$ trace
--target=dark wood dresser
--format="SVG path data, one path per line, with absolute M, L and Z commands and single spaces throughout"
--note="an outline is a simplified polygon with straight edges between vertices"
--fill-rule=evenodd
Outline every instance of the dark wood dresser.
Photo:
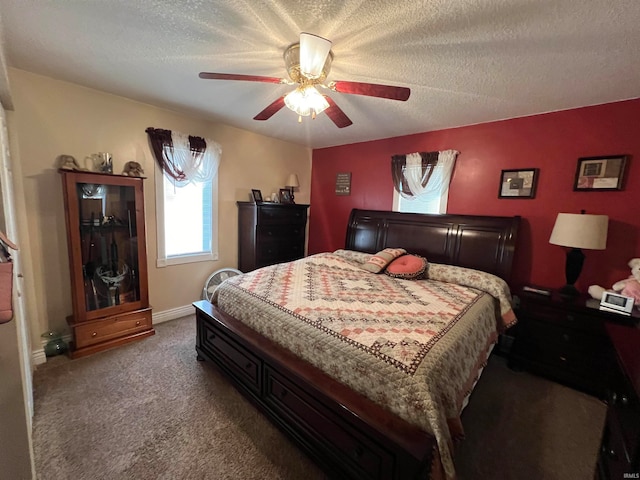
M 509 363 L 512 368 L 521 368 L 546 377 L 603 399 L 607 399 L 610 382 L 617 368 L 614 352 L 604 326 L 609 323 L 632 326 L 640 322 L 640 313 L 635 309 L 633 317 L 599 310 L 599 301 L 583 296 L 572 299 L 567 299 L 555 293 L 549 296 L 521 291 L 517 295 L 520 301 L 516 314 L 518 321 L 514 329 L 514 342 L 510 352 Z
M 629 478 L 640 479 L 640 329 L 611 324 L 606 324 L 606 329 L 616 353 L 619 375 L 613 378 L 612 387 L 609 397 L 607 414 L 597 466 L 596 477 L 602 480 L 609 480 Z
M 237 202 L 238 208 L 238 269 L 245 272 L 269 265 L 298 259 L 304 256 L 305 248 L 307 213 L 309 205 L 268 203 Z

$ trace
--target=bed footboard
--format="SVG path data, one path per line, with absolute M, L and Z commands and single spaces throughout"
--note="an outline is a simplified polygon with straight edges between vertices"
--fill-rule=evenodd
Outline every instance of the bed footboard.
M 381 408 L 366 398 L 331 378 L 315 367 L 301 360 L 288 351 L 250 329 L 232 317 L 220 311 L 207 301 L 195 302 L 197 326 L 196 350 L 199 357 L 213 363 L 233 382 L 234 386 L 256 406 L 324 470 L 333 478 L 355 479 L 400 480 L 428 478 L 435 442 L 432 436 Z

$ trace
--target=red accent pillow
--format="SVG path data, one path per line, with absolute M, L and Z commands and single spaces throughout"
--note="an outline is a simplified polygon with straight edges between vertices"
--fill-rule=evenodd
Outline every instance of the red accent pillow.
M 387 267 L 384 273 L 394 278 L 407 279 L 417 279 L 423 276 L 428 265 L 427 259 L 417 255 L 407 254 L 393 260 Z

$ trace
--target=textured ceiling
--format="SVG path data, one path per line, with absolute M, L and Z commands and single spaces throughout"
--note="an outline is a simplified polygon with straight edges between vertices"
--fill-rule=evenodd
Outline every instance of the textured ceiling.
M 218 1 L 192 0 L 4 0 L 0 1 L 7 65 L 168 108 L 315 148 L 395 136 L 640 97 L 640 0 L 463 0 L 384 1 L 374 0 L 240 0 Z M 334 60 L 329 80 L 343 80 L 408 86 L 412 91 L 409 101 L 403 102 L 331 92 L 331 96 L 355 124 L 340 130 L 323 114 L 299 124 L 294 113 L 285 108 L 265 122 L 251 119 L 271 102 L 292 89 L 285 85 L 198 79 L 199 71 L 249 74 L 286 77 L 282 55 L 287 46 L 297 41 L 300 31 L 318 34 L 333 41 Z

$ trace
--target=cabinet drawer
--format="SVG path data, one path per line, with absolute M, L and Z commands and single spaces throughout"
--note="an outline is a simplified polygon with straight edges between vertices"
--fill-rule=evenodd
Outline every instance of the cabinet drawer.
M 200 337 L 202 347 L 215 352 L 216 356 L 227 360 L 219 365 L 234 377 L 244 386 L 256 393 L 260 393 L 261 365 L 260 360 L 222 332 L 222 330 L 213 327 L 203 322 L 203 328 L 200 333 Z
M 151 310 L 140 312 L 136 312 L 129 314 L 120 315 L 89 323 L 74 326 L 75 339 L 75 348 L 80 348 L 92 345 L 117 338 L 124 335 L 149 329 L 152 325 Z
M 258 225 L 278 225 L 289 224 L 304 225 L 307 219 L 306 208 L 287 207 L 275 206 L 263 206 L 265 205 L 259 207 L 257 221 Z
M 336 459 L 357 478 L 385 479 L 392 478 L 393 466 L 393 455 L 366 437 L 356 429 L 345 428 L 334 421 L 332 414 L 311 396 L 299 389 L 292 383 L 265 365 L 266 385 L 265 402 L 282 416 L 293 420 L 293 424 L 298 426 L 304 432 L 296 432 L 311 437 L 315 452 L 322 449 L 322 445 L 331 442 L 334 446 L 331 450 L 340 452 L 340 457 Z

